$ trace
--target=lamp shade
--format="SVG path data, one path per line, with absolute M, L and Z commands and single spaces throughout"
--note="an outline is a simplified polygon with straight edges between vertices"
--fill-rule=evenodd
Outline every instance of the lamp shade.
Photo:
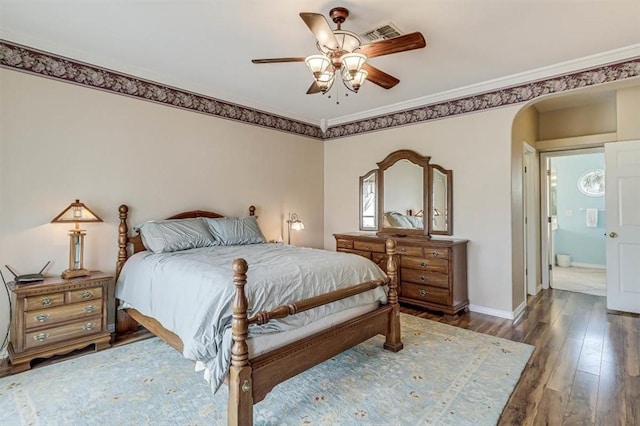
M 315 79 L 317 85 L 323 93 L 329 90 L 332 86 L 334 81 L 335 73 L 327 70 Z
M 307 66 L 313 74 L 316 79 L 323 73 L 325 72 L 331 63 L 328 57 L 324 55 L 312 55 L 305 58 L 305 62 Z
M 83 203 L 77 199 L 72 203 L 52 220 L 51 223 L 67 223 L 90 222 L 103 222 L 103 220 Z
M 350 82 L 351 85 L 356 92 L 357 92 L 362 85 L 365 81 L 368 75 L 368 71 L 360 70 L 355 73 L 355 74 Z
M 346 53 L 341 58 L 341 64 L 345 71 L 344 76 L 350 80 L 354 78 L 356 73 L 360 71 L 367 59 L 365 55 L 358 53 Z

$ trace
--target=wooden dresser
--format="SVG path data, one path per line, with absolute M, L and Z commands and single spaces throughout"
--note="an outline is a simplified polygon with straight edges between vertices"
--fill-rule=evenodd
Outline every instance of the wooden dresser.
M 451 239 L 430 239 L 420 236 L 397 237 L 392 235 L 386 236 L 379 236 L 363 233 L 334 234 L 337 251 L 353 253 L 369 258 L 382 267 L 384 266 L 385 240 L 390 237 L 396 240 L 396 252 L 399 256 L 399 301 L 405 303 L 412 304 L 453 316 L 464 310 L 468 310 L 467 271 L 467 240 Z
M 29 370 L 31 361 L 36 358 L 45 358 L 83 348 L 94 343 L 96 351 L 109 346 L 111 336 L 107 329 L 107 290 L 114 277 L 103 273 L 93 273 L 89 276 L 71 279 L 47 278 L 41 282 L 29 284 L 21 284 L 9 283 L 9 288 L 12 294 L 13 313 L 10 342 L 8 348 L 12 373 Z

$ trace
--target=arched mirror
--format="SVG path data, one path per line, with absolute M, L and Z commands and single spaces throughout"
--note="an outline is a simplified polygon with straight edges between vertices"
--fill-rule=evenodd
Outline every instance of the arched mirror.
M 365 175 L 360 177 L 360 230 L 378 230 L 378 177 L 378 169 L 373 169 Z
M 428 235 L 430 226 L 427 222 L 428 216 L 423 213 L 428 212 L 429 198 L 428 194 L 429 182 L 429 157 L 422 156 L 410 150 L 400 150 L 390 154 L 383 161 L 378 163 L 379 169 L 378 179 L 379 195 L 378 221 L 380 233 L 392 233 L 397 235 L 420 234 Z
M 429 234 L 440 235 L 452 235 L 452 171 L 445 169 L 438 165 L 430 165 L 431 175 L 431 188 L 430 205 L 429 210 L 431 214 L 430 227 Z

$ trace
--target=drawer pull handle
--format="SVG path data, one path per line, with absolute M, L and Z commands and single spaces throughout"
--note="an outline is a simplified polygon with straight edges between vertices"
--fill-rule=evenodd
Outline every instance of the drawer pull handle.
M 371 250 L 371 247 L 370 246 L 366 246 L 365 249 L 367 250 Z
M 84 312 L 91 313 L 89 312 L 94 312 L 96 310 L 96 306 L 94 305 L 89 305 L 84 307 Z
M 40 333 L 38 334 L 33 336 L 34 341 L 41 342 L 47 339 L 50 335 L 49 333 Z
M 425 290 L 421 289 L 420 291 L 419 289 L 419 295 L 423 297 L 426 297 L 428 294 L 429 293 Z
M 90 291 L 85 291 L 81 294 L 81 298 L 83 299 L 87 299 L 92 297 L 92 292 Z
M 421 262 L 420 265 L 423 269 L 424 268 L 427 266 L 427 263 L 425 262 Z
M 34 320 L 41 323 L 45 322 L 49 317 L 49 314 L 40 314 L 36 316 L 34 316 Z
M 83 327 L 84 330 L 89 331 L 95 328 L 96 326 L 96 324 L 94 323 L 86 323 Z
M 423 282 L 427 282 L 427 279 L 429 279 L 425 276 L 420 276 L 420 281 Z
M 437 250 L 434 250 L 432 254 L 434 257 L 438 257 L 439 253 Z
M 52 304 L 52 300 L 50 298 L 46 297 L 41 299 L 41 304 L 44 306 L 48 306 Z
M 398 250 L 402 253 L 403 253 L 407 250 L 405 248 L 401 248 Z

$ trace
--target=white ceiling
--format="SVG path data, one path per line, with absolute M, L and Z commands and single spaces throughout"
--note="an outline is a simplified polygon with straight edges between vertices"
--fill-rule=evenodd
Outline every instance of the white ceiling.
M 417 105 L 462 88 L 471 91 L 528 78 L 550 76 L 584 63 L 576 60 L 588 57 L 597 62 L 602 57 L 594 55 L 609 51 L 608 58 L 640 51 L 640 0 L 581 1 L 577 0 L 488 0 L 342 1 L 338 2 L 279 0 L 120 1 L 0 0 L 0 38 L 75 59 L 217 98 L 315 124 L 340 122 Z M 254 65 L 249 61 L 253 58 L 304 56 L 316 53 L 314 37 L 298 15 L 301 11 L 327 14 L 335 5 L 349 8 L 351 15 L 342 28 L 359 33 L 390 20 L 405 33 L 421 31 L 427 41 L 427 48 L 371 59 L 371 64 L 400 79 L 400 83 L 389 91 L 367 82 L 358 93 L 344 98 L 345 90 L 341 87 L 340 104 L 336 105 L 336 91 L 332 89 L 332 97 L 304 94 L 312 81 L 304 63 Z

